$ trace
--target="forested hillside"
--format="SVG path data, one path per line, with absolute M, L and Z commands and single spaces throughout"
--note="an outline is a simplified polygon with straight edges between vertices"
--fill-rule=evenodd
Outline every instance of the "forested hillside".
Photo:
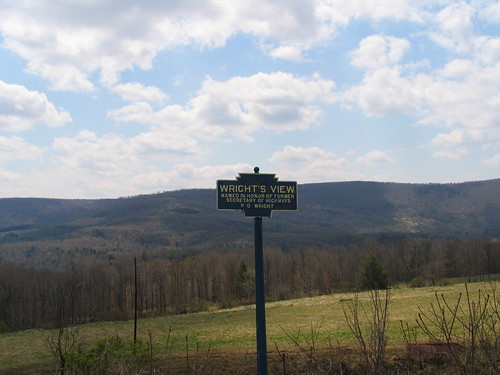
M 0 263 L 12 262 L 42 269 L 66 268 L 71 262 L 90 256 L 106 258 L 120 253 L 189 252 L 224 249 L 249 249 L 252 245 L 252 224 L 238 212 L 218 212 L 215 207 L 215 189 L 193 189 L 116 199 L 90 200 L 73 200 L 22 198 L 0 199 Z M 299 186 L 299 210 L 295 212 L 275 212 L 272 219 L 265 221 L 265 239 L 268 244 L 288 248 L 299 244 L 321 246 L 359 244 L 367 238 L 399 238 L 418 237 L 447 239 L 472 237 L 483 238 L 500 238 L 500 179 L 487 181 L 453 184 L 410 184 L 359 182 L 308 184 Z
M 138 269 L 138 302 L 141 315 L 190 312 L 253 302 L 253 223 L 240 212 L 220 212 L 216 210 L 216 195 L 214 189 L 186 190 L 118 199 L 94 200 L 0 199 L 0 331 L 109 319 L 130 319 L 134 306 L 134 258 Z M 489 279 L 500 271 L 500 180 L 458 184 L 432 185 L 358 182 L 299 185 L 299 210 L 295 212 L 274 212 L 272 219 L 264 219 L 265 277 L 267 300 L 275 300 L 352 290 L 359 287 L 359 269 L 369 254 L 376 254 L 386 272 L 391 285 L 402 283 L 415 286 L 446 284 L 448 278 Z

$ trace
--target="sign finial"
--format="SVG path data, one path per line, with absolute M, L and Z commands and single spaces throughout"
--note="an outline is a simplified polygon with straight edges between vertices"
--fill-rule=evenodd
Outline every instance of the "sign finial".
M 255 167 L 254 170 L 255 173 L 258 174 L 260 170 L 260 168 L 259 167 Z

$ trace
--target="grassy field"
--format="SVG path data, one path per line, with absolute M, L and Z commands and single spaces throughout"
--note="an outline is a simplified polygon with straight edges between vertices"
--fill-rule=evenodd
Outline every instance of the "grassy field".
M 154 357 L 165 357 L 169 351 L 167 347 L 171 347 L 170 357 L 183 357 L 186 353 L 207 352 L 228 355 L 227 353 L 255 355 L 255 314 L 254 305 L 232 309 L 138 320 L 138 337 L 147 342 L 152 342 Z M 318 349 L 327 348 L 329 344 L 338 345 L 353 345 L 353 339 L 343 316 L 342 301 L 351 301 L 356 295 L 345 293 L 271 303 L 266 304 L 268 352 L 272 355 L 277 353 L 277 349 L 284 351 L 296 349 L 295 340 L 307 346 L 311 345 L 311 332 L 318 333 L 315 345 Z M 52 360 L 46 344 L 46 338 L 50 332 L 43 330 L 31 330 L 21 332 L 0 334 L 0 374 L 40 373 L 47 369 Z M 416 327 L 416 319 L 420 308 L 427 310 L 435 299 L 435 293 L 443 294 L 451 301 L 455 301 L 459 293 L 463 293 L 465 289 L 463 284 L 448 286 L 392 289 L 389 311 L 389 347 L 396 347 L 404 344 L 399 321 L 407 322 L 410 327 Z M 133 340 L 133 321 L 126 322 L 107 322 L 87 324 L 80 327 L 79 335 L 83 344 L 90 344 L 107 337 L 118 336 L 126 340 Z M 476 296 L 479 290 L 489 290 L 490 284 L 474 283 L 468 285 L 470 294 Z M 358 297 L 362 300 L 369 300 L 369 293 L 360 293 Z M 418 339 L 425 341 L 423 334 Z

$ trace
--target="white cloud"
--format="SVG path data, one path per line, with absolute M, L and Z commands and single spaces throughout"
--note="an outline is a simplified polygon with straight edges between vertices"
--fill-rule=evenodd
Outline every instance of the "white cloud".
M 97 136 L 94 132 L 87 130 L 82 130 L 75 136 L 75 140 L 92 141 L 93 141 L 97 140 Z
M 26 174 L 0 170 L 0 189 L 0 196 L 25 196 L 73 198 L 77 197 L 86 198 L 118 197 L 176 189 L 195 188 L 215 188 L 217 179 L 234 179 L 241 172 L 253 173 L 253 166 L 243 163 L 219 165 L 203 165 L 197 166 L 189 162 L 179 162 L 168 168 L 152 167 L 146 164 L 139 168 L 131 164 L 129 170 L 120 170 L 113 174 L 108 173 L 104 174 L 87 167 L 74 167 L 73 163 L 65 164 L 54 160 L 52 169 Z
M 316 46 L 325 44 L 336 35 L 337 29 L 348 24 L 351 19 L 367 18 L 379 21 L 383 19 L 407 20 L 413 22 L 422 22 L 422 11 L 411 1 L 390 0 L 383 2 L 372 0 L 360 0 L 341 2 L 326 0 L 270 0 L 220 2 L 216 0 L 194 0 L 161 2 L 146 0 L 138 4 L 116 0 L 81 2 L 54 2 L 40 0 L 18 1 L 3 7 L 0 29 L 4 38 L 4 47 L 11 49 L 28 61 L 28 70 L 47 79 L 54 89 L 90 91 L 95 88 L 89 77 L 94 73 L 100 73 L 101 84 L 111 86 L 118 82 L 120 72 L 135 67 L 149 70 L 155 57 L 160 51 L 180 45 L 193 45 L 205 48 L 223 47 L 229 38 L 239 33 L 254 36 L 271 56 L 295 60 L 303 60 L 305 52 Z
M 475 39 L 475 45 L 474 43 L 475 53 L 476 59 L 483 64 L 492 66 L 500 63 L 500 38 L 497 37 L 495 38 L 484 36 L 482 36 Z
M 441 133 L 432 139 L 431 143 L 436 146 L 443 146 L 450 147 L 459 145 L 474 144 L 483 144 L 488 145 L 497 143 L 500 138 L 500 129 L 496 128 L 479 128 L 477 129 L 471 128 L 469 129 L 456 129 L 446 133 Z
M 318 160 L 308 166 L 304 165 L 301 167 L 297 168 L 293 166 L 283 166 L 275 169 L 277 177 L 283 181 L 296 181 L 300 183 L 331 182 L 336 181 L 359 180 L 365 179 L 363 178 L 365 177 L 349 168 L 350 163 L 345 158 L 338 158 L 340 159 Z
M 377 35 L 372 35 L 363 39 L 359 44 L 359 48 L 352 53 L 352 62 L 354 66 L 363 67 L 369 69 L 376 69 L 399 63 L 406 52 L 410 48 L 410 44 L 406 39 Z
M 493 157 L 483 160 L 483 164 L 490 167 L 500 167 L 500 154 L 495 154 Z
M 354 102 L 369 116 L 379 116 L 404 113 L 409 114 L 419 113 L 421 109 L 419 98 L 421 86 L 426 86 L 429 81 L 427 77 L 423 76 L 415 77 L 414 82 L 402 76 L 400 66 L 394 67 L 384 67 L 370 72 L 366 74 L 361 84 L 352 87 L 346 90 L 343 94 L 343 101 L 349 103 Z
M 218 179 L 235 179 L 239 173 L 253 173 L 253 167 L 247 164 L 239 163 L 232 165 L 208 165 L 197 167 L 190 163 L 181 163 L 173 166 L 173 168 L 167 171 L 153 171 L 146 173 L 142 173 L 135 176 L 132 182 L 139 189 L 155 187 L 160 191 L 162 186 L 168 186 L 175 189 L 186 188 L 214 188 Z
M 419 12 L 423 19 L 428 19 L 436 24 L 436 30 L 427 34 L 442 47 L 460 56 L 445 63 L 443 67 L 432 70 L 430 65 L 414 61 L 403 64 L 402 59 L 405 53 L 411 49 L 410 40 L 378 35 L 372 35 L 362 40 L 357 48 L 351 55 L 353 65 L 366 69 L 364 77 L 361 83 L 345 90 L 342 95 L 342 99 L 347 108 L 354 102 L 369 116 L 382 116 L 394 114 L 409 114 L 415 116 L 418 124 L 430 125 L 447 128 L 447 132 L 441 132 L 430 142 L 435 145 L 455 146 L 470 143 L 494 144 L 500 142 L 500 113 L 497 108 L 500 103 L 500 38 L 483 35 L 479 35 L 475 23 L 479 14 L 495 23 L 496 7 L 485 5 L 483 9 L 478 4 L 472 5 L 465 2 L 452 2 L 441 9 L 434 15 L 430 12 Z M 449 151 L 443 151 L 442 158 Z M 418 73 L 419 68 L 426 72 Z
M 392 160 L 387 153 L 384 152 L 379 150 L 374 150 L 376 151 L 371 151 L 369 152 L 364 155 L 360 156 L 356 159 L 356 163 L 359 164 L 371 166 L 379 164 L 383 164 L 391 162 Z
M 475 16 L 476 10 L 470 5 L 464 2 L 456 2 L 439 11 L 435 17 L 435 21 L 440 29 L 440 33 L 431 33 L 431 38 L 435 40 L 441 46 L 459 53 L 469 53 L 473 39 L 474 31 L 473 17 Z
M 123 122 L 128 122 L 149 123 L 153 121 L 154 111 L 149 103 L 143 102 L 138 102 L 128 105 L 116 110 L 111 110 L 108 112 L 108 116 L 116 121 Z
M 109 134 L 99 137 L 88 131 L 73 138 L 65 137 L 56 138 L 53 143 L 53 149 L 57 154 L 56 158 L 57 164 L 63 165 L 76 171 L 86 170 L 91 173 L 108 176 L 130 175 L 144 170 L 148 164 L 152 162 L 181 160 L 186 157 L 197 157 L 203 154 L 204 150 L 199 146 L 195 140 L 181 135 L 170 134 L 166 132 L 146 132 L 130 138 L 125 138 L 117 135 Z
M 155 191 L 187 187 L 181 184 L 190 180 L 188 176 L 178 181 L 174 180 L 176 176 L 180 178 L 182 174 L 176 175 L 170 170 L 176 164 L 182 165 L 187 162 L 200 161 L 207 152 L 194 139 L 158 129 L 128 137 L 112 134 L 99 135 L 85 129 L 73 137 L 59 137 L 54 139 L 50 152 L 50 165 L 44 165 L 45 170 L 31 177 L 37 182 L 36 188 L 31 181 L 24 181 L 25 185 L 43 195 L 45 191 L 51 191 L 51 196 L 70 197 L 116 197 Z M 195 175 L 189 186 L 194 188 L 196 184 Z M 62 184 L 60 176 L 65 176 Z M 209 175 L 208 169 L 204 174 Z
M 70 114 L 62 109 L 57 109 L 47 98 L 45 94 L 29 90 L 23 86 L 15 84 L 9 84 L 0 80 L 0 130 L 13 131 L 19 131 L 29 129 L 38 124 L 44 124 L 50 127 L 56 127 L 61 126 L 71 121 Z
M 319 5 L 317 1 L 308 0 L 302 1 L 294 0 L 282 1 L 284 0 L 270 1 L 261 0 L 257 2 L 232 2 L 235 19 L 239 26 L 239 30 L 259 38 L 264 48 L 271 56 L 299 61 L 304 59 L 303 53 L 315 45 L 322 44 L 332 36 L 334 29 L 329 20 L 324 19 L 324 14 L 318 11 Z
M 234 77 L 227 81 L 221 82 L 208 78 L 203 82 L 202 87 L 186 106 L 170 105 L 155 113 L 147 103 L 137 103 L 109 112 L 109 116 L 118 121 L 130 121 L 152 123 L 159 127 L 166 128 L 203 139 L 223 139 L 229 135 L 248 141 L 252 141 L 251 134 L 260 127 L 278 132 L 311 128 L 318 124 L 322 112 L 319 106 L 323 102 L 331 100 L 334 83 L 317 76 L 310 78 L 299 78 L 287 73 L 278 72 L 269 74 L 259 73 L 249 77 Z
M 30 197 L 34 196 L 33 193 L 33 176 L 27 176 L 21 173 L 4 170 L 0 167 L 0 196 L 5 197 L 24 197 L 28 196 Z
M 479 22 L 475 19 L 480 16 L 493 23 L 500 21 L 499 13 L 500 6 L 491 4 L 483 8 L 462 2 L 452 4 L 445 8 L 434 17 L 439 30 L 429 34 L 432 40 L 452 52 L 462 56 L 471 56 L 471 58 L 487 65 L 492 64 L 496 64 L 500 62 L 500 38 L 495 36 L 479 35 L 476 25 Z
M 484 66 L 472 61 L 466 61 L 455 60 L 446 65 L 442 72 L 442 76 L 436 75 L 427 92 L 428 103 L 424 101 L 425 97 L 422 95 L 422 103 L 433 107 L 435 113 L 430 118 L 438 117 L 440 122 L 444 123 L 448 126 L 454 126 L 458 124 L 464 125 L 469 128 L 477 128 L 495 126 L 500 118 L 499 114 L 496 109 L 499 102 L 498 88 L 500 87 L 500 65 Z
M 406 47 L 397 49 L 392 60 L 387 48 L 387 38 L 371 36 L 369 46 L 363 44 L 366 39 L 361 42 L 359 48 L 352 54 L 354 63 L 367 69 L 361 84 L 346 89 L 341 96 L 344 103 L 348 104 L 355 103 L 369 116 L 381 116 L 393 114 L 410 114 L 416 117 L 419 124 L 432 125 L 447 128 L 448 132 L 439 134 L 432 140 L 432 144 L 454 146 L 467 143 L 478 143 L 491 144 L 500 141 L 500 113 L 498 109 L 500 102 L 500 63 L 496 62 L 493 51 L 486 54 L 477 53 L 478 59 L 455 59 L 445 64 L 443 68 L 426 73 L 417 73 L 413 71 L 419 64 L 402 65 L 397 63 Z M 473 42 L 478 46 L 479 40 L 483 43 L 494 43 L 494 39 L 477 39 Z M 493 64 L 486 64 L 494 60 Z
M 166 94 L 158 88 L 153 86 L 146 86 L 142 84 L 137 82 L 121 84 L 112 87 L 112 91 L 113 91 L 122 97 L 125 101 L 136 101 L 157 102 L 162 103 L 168 99 L 168 95 Z
M 49 81 L 53 90 L 70 91 L 94 91 L 95 89 L 94 84 L 87 78 L 86 73 L 79 70 L 76 66 L 72 66 L 71 63 L 65 64 L 52 63 L 48 64 L 39 62 L 35 57 L 28 63 L 28 71 L 33 74 L 41 76 Z
M 26 160 L 34 159 L 41 156 L 42 150 L 38 147 L 30 144 L 23 139 L 16 136 L 6 137 L 0 136 L 0 161 L 21 159 Z
M 277 45 L 269 52 L 279 57 L 296 58 L 301 52 L 329 36 L 329 27 L 318 21 L 314 1 L 291 1 L 227 2 L 196 0 L 167 2 L 143 1 L 139 5 L 115 0 L 104 2 L 53 3 L 42 1 L 13 3 L 3 9 L 0 28 L 4 37 L 4 46 L 14 51 L 27 60 L 30 71 L 49 80 L 55 89 L 78 90 L 93 90 L 93 85 L 89 79 L 91 73 L 100 72 L 102 84 L 109 86 L 119 81 L 119 73 L 134 66 L 144 69 L 149 69 L 156 54 L 160 51 L 179 45 L 191 44 L 210 48 L 223 46 L 229 38 L 241 31 Z
M 288 145 L 280 151 L 275 152 L 268 160 L 272 162 L 284 164 L 301 164 L 315 162 L 319 160 L 326 160 L 335 158 L 334 154 L 328 151 L 322 149 L 318 147 L 311 147 L 307 148 Z
M 361 178 L 359 174 L 348 171 L 350 164 L 348 160 L 344 158 L 339 158 L 329 151 L 316 147 L 299 147 L 287 145 L 283 149 L 272 154 L 268 161 L 276 164 L 278 177 L 282 180 L 295 180 L 301 183 L 313 182 L 332 181 Z
M 0 169 L 0 181 L 7 182 L 11 184 L 18 179 L 19 179 L 20 175 L 16 173 L 14 173 Z M 5 196 L 16 196 L 14 192 L 15 190 L 10 191 L 10 186 L 5 184 L 4 185 L 0 184 L 0 195 Z
M 426 5 L 423 0 L 351 0 L 347 1 L 325 0 L 317 1 L 316 11 L 319 18 L 324 20 L 324 22 L 331 24 L 333 29 L 332 34 L 334 33 L 336 27 L 345 26 L 352 20 L 370 20 L 378 23 L 384 20 L 405 21 L 419 24 L 424 22 L 427 17 Z
M 178 156 L 183 157 L 187 156 L 192 157 L 200 156 L 205 153 L 196 140 L 190 137 L 184 136 L 179 134 L 175 134 L 167 132 L 155 131 L 149 131 L 151 132 L 142 133 L 130 139 L 131 152 L 140 155 L 153 156 L 158 159 L 166 158 L 168 160 L 174 159 Z
M 4 46 L 15 51 L 21 56 L 29 61 L 29 70 L 49 80 L 55 89 L 88 90 L 94 87 L 88 78 L 91 73 L 100 71 L 102 84 L 111 85 L 117 81 L 119 72 L 137 66 L 143 69 L 149 69 L 153 58 L 160 50 L 179 44 L 196 43 L 221 45 L 231 33 L 219 30 L 228 22 L 220 22 L 228 16 L 223 8 L 212 2 L 197 1 L 169 2 L 161 3 L 143 0 L 140 5 L 123 3 L 122 1 L 63 3 L 53 4 L 47 1 L 12 3 L 8 8 L 4 7 L 0 27 L 4 36 Z
M 6 188 L 0 183 L 0 195 L 7 196 L 30 196 L 36 183 L 36 196 L 46 196 L 67 198 L 82 197 L 86 198 L 131 196 L 132 195 L 177 189 L 194 188 L 215 188 L 217 179 L 233 179 L 241 172 L 253 172 L 253 167 L 247 164 L 239 163 L 224 165 L 206 165 L 196 166 L 188 162 L 173 164 L 170 168 L 149 167 L 145 165 L 141 169 L 132 168 L 128 171 L 121 170 L 113 175 L 99 173 L 88 168 L 73 168 L 73 166 L 60 163 L 54 169 L 31 175 L 21 175 L 0 170 L 0 181 L 5 180 L 10 183 Z M 61 175 L 65 176 L 62 182 Z
M 489 4 L 484 8 L 480 11 L 482 17 L 490 22 L 495 23 L 500 23 L 500 3 L 496 2 L 497 3 L 491 3 Z
M 299 61 L 303 60 L 303 51 L 301 47 L 296 45 L 289 45 L 285 46 L 282 46 L 275 48 L 274 47 L 270 53 L 271 56 L 278 58 Z
M 451 160 L 457 160 L 469 155 L 469 151 L 465 149 L 454 149 L 452 150 L 448 150 L 438 151 L 433 154 L 434 157 L 439 158 Z
M 367 69 L 363 82 L 345 91 L 343 96 L 344 101 L 355 102 L 370 116 L 377 116 L 396 113 L 412 113 L 419 110 L 416 98 L 415 86 L 410 84 L 402 75 L 402 66 L 398 64 L 410 46 L 409 42 L 404 39 L 376 35 L 372 35 L 360 41 L 358 49 L 352 52 L 351 56 L 353 65 Z

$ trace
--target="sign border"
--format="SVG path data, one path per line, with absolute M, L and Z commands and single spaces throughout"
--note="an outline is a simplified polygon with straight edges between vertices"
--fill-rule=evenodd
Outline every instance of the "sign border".
M 271 218 L 273 211 L 279 211 L 283 212 L 288 211 L 298 211 L 299 205 L 298 194 L 298 190 L 299 184 L 295 181 L 281 181 L 276 175 L 271 173 L 265 174 L 258 173 L 258 167 L 257 172 L 252 174 L 253 173 L 239 173 L 235 180 L 220 179 L 216 181 L 216 209 L 219 211 L 240 211 L 244 213 L 244 218 L 249 218 L 262 217 Z M 232 183 L 237 182 L 241 179 L 242 175 L 265 176 L 270 176 L 278 182 L 295 184 L 296 191 L 295 194 L 296 195 L 295 200 L 296 204 L 294 209 L 270 209 L 270 213 L 269 216 L 258 216 L 246 215 L 245 210 L 240 208 L 219 208 L 219 182 L 227 181 Z

